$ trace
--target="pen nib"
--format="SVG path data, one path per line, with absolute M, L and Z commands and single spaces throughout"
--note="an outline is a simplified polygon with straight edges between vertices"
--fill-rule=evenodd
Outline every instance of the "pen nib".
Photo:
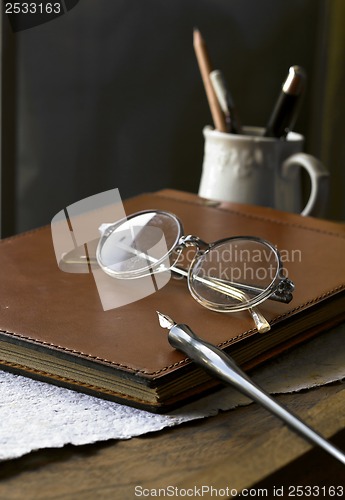
M 171 329 L 175 324 L 173 320 L 168 316 L 163 314 L 158 311 L 156 311 L 157 313 L 160 325 L 162 328 Z

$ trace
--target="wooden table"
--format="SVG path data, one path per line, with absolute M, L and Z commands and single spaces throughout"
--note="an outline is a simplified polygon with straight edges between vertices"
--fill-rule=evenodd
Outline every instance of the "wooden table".
M 111 441 L 78 447 L 68 446 L 61 449 L 51 449 L 38 451 L 18 459 L 0 463 L 0 496 L 1 500 L 78 499 L 115 499 L 156 498 L 160 488 L 165 488 L 166 493 L 178 492 L 173 498 L 231 498 L 231 491 L 251 488 L 250 497 L 285 498 L 342 498 L 339 487 L 334 496 L 329 487 L 345 486 L 345 467 L 321 449 L 313 448 L 265 410 L 254 403 L 216 416 L 125 441 Z M 277 396 L 279 400 L 327 438 L 345 451 L 345 384 L 336 383 L 331 385 L 294 394 Z M 307 495 L 307 486 L 319 487 L 319 495 Z M 152 493 L 146 489 L 155 489 Z

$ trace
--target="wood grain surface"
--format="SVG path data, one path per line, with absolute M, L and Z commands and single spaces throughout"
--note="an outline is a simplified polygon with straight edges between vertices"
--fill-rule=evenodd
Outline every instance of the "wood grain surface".
M 101 499 L 131 499 L 143 497 L 146 490 L 173 487 L 180 493 L 187 489 L 207 487 L 217 489 L 219 495 L 235 489 L 249 488 L 267 490 L 266 498 L 273 498 L 273 488 L 285 485 L 284 495 L 279 498 L 288 498 L 288 486 L 307 484 L 319 486 L 344 484 L 345 468 L 322 450 L 313 448 L 265 410 L 255 404 L 220 414 L 219 415 L 159 432 L 124 441 L 111 441 L 78 447 L 68 446 L 61 449 L 48 449 L 35 452 L 18 459 L 0 463 L 0 500 Z M 331 385 L 295 394 L 278 396 L 279 400 L 326 437 L 345 449 L 345 386 L 339 382 Z M 215 498 L 215 490 L 206 495 L 205 488 L 203 498 Z

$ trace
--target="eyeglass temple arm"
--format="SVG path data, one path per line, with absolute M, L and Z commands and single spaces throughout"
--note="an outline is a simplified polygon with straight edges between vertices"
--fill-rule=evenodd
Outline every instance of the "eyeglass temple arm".
M 272 293 L 267 299 L 277 301 L 284 303 L 290 303 L 293 297 L 292 293 L 294 289 L 294 285 L 292 281 L 287 278 L 282 278 L 276 289 Z M 229 286 L 233 289 L 238 289 L 248 293 L 257 294 L 262 293 L 265 289 L 260 287 L 237 282 L 235 283 L 219 278 L 211 277 L 207 279 L 224 286 Z M 186 277 L 188 276 L 188 271 L 178 266 L 174 265 L 170 269 L 177 274 L 182 275 Z
M 235 288 L 228 285 L 224 285 L 214 282 L 212 278 L 211 279 L 207 278 L 195 277 L 195 279 L 205 285 L 214 290 L 225 294 L 242 302 L 249 302 L 248 296 L 243 292 Z M 254 307 L 249 307 L 247 310 L 251 315 L 257 329 L 260 333 L 264 333 L 270 330 L 270 325 L 266 319 L 258 309 Z M 187 278 L 189 273 L 186 270 L 172 266 L 171 270 L 182 275 Z
M 284 276 L 281 280 L 276 288 L 268 298 L 268 299 L 278 301 L 284 303 L 289 303 L 293 297 L 292 293 L 294 290 L 294 283 L 290 280 Z M 229 286 L 233 285 L 241 290 L 246 291 L 249 293 L 257 294 L 263 292 L 265 289 L 257 286 L 240 283 L 233 283 L 227 280 L 212 277 L 212 281 L 222 284 L 226 286 L 229 285 Z

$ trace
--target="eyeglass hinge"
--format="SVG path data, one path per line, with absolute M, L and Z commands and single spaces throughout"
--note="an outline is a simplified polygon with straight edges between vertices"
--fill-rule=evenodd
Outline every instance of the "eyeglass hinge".
M 191 235 L 186 235 L 188 236 L 182 236 L 179 241 L 178 246 L 184 247 L 188 247 L 192 246 L 197 248 L 198 251 L 202 250 L 201 251 L 205 250 L 210 247 L 209 246 L 208 244 L 199 238 L 195 236 Z

